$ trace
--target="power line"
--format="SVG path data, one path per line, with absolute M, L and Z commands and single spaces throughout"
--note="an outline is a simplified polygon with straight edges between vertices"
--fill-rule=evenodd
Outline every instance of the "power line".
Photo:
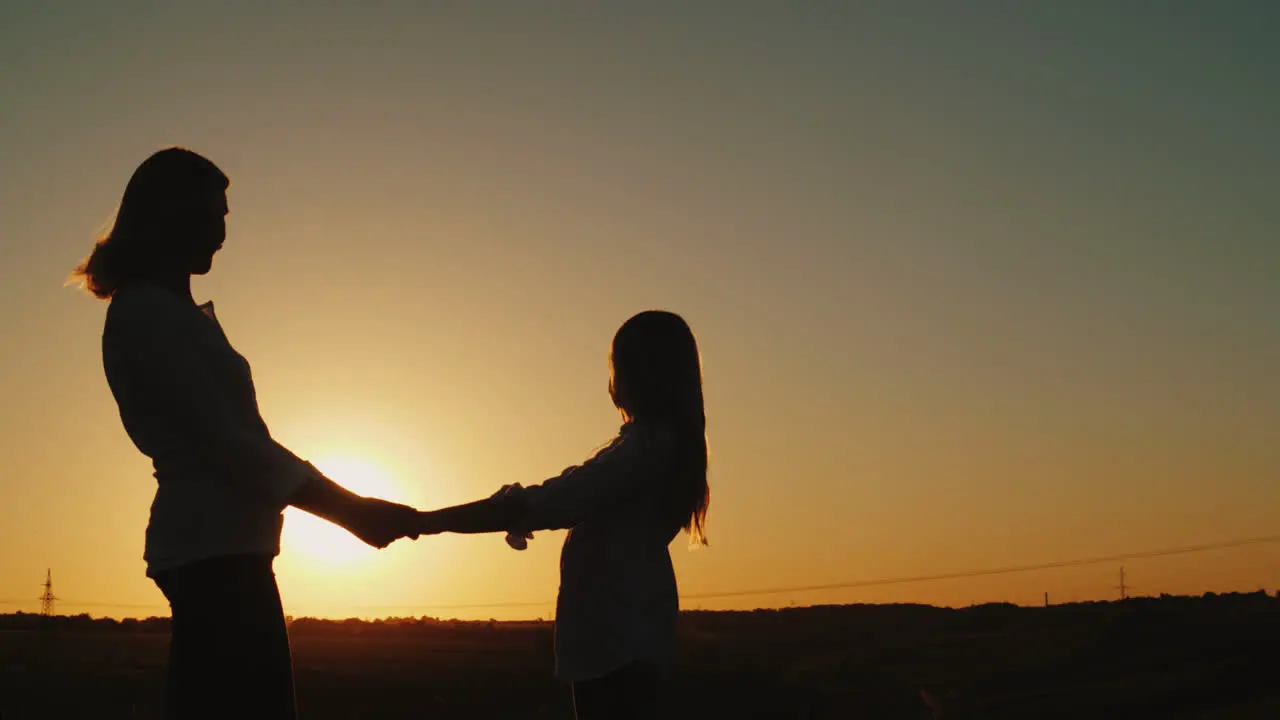
M 1116 562 L 1126 560 L 1159 557 L 1254 545 L 1280 542 L 1280 535 L 1231 541 L 1087 558 L 1036 564 L 971 570 L 938 574 L 887 578 L 820 585 L 802 586 L 684 595 L 683 599 L 701 599 L 845 589 L 913 583 L 1027 572 L 1031 571 Z
M 682 594 L 681 600 L 698 600 L 849 589 L 906 584 L 999 575 L 1118 562 L 1128 560 L 1196 553 L 1254 545 L 1280 543 L 1280 535 L 1221 542 L 1033 564 L 976 569 L 926 575 L 891 577 L 816 585 L 764 588 L 704 593 Z M 354 610 L 400 610 L 411 609 L 434 610 L 508 609 L 517 608 L 546 608 L 556 605 L 555 600 L 452 604 L 435 604 L 415 603 L 392 605 L 367 605 L 347 606 Z M 127 609 L 167 609 L 167 605 L 96 602 L 59 599 L 64 606 Z M 25 601 L 8 601 L 0 600 L 0 604 L 25 604 Z
M 870 587 L 1017 573 L 1048 569 L 1109 563 L 1125 560 L 1167 556 L 1254 545 L 1280 542 L 1280 535 L 1214 543 L 1161 549 L 1037 564 L 980 569 L 930 575 L 912 576 L 855 581 L 823 585 L 784 587 L 682 595 L 681 600 L 695 600 Z M 434 609 L 471 609 L 494 608 L 546 607 L 555 602 L 511 602 L 507 603 L 472 604 L 446 606 L 417 604 L 370 606 L 362 606 L 362 609 L 402 609 L 411 608 Z
M 159 603 L 139 604 L 86 601 L 78 601 L 74 600 L 60 599 L 62 606 L 85 607 L 96 607 L 126 609 L 156 609 L 163 608 L 167 609 L 168 605 Z
M 445 610 L 478 609 L 534 608 L 546 608 L 553 607 L 557 604 L 555 600 L 541 601 L 529 601 L 459 604 L 442 605 L 422 604 L 386 605 L 361 605 L 351 606 L 355 609 L 375 610 L 380 609 L 414 609 Z

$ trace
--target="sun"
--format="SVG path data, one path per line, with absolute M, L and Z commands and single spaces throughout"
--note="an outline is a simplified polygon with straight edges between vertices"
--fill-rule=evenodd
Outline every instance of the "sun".
M 346 564 L 373 556 L 378 550 L 369 546 L 339 526 L 293 507 L 285 509 L 285 522 L 282 537 L 282 550 L 328 565 Z M 347 489 L 358 494 L 394 501 L 401 501 L 394 483 L 374 465 L 356 458 L 338 457 L 313 461 L 314 465 L 327 476 Z

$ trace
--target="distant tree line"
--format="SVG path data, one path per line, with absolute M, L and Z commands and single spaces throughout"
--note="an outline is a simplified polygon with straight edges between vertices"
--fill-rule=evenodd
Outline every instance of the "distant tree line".
M 696 626 L 703 620 L 710 622 L 742 617 L 752 617 L 764 620 L 802 617 L 816 621 L 825 616 L 847 618 L 851 615 L 957 615 L 996 617 L 1035 612 L 1067 612 L 1114 608 L 1144 608 L 1193 609 L 1197 606 L 1229 607 L 1243 609 L 1280 609 L 1280 590 L 1273 595 L 1263 589 L 1254 592 L 1206 593 L 1200 596 L 1181 596 L 1162 594 L 1158 597 L 1131 597 L 1122 601 L 1096 601 L 1055 605 L 1048 607 L 992 603 L 956 609 L 914 604 L 872 605 L 832 605 L 739 611 L 688 610 L 683 613 L 686 624 Z M 445 619 L 422 616 L 418 617 L 397 617 L 367 620 L 355 618 L 336 620 L 305 617 L 289 619 L 291 632 L 298 635 L 329 634 L 354 635 L 402 634 L 415 631 L 436 633 L 490 631 L 500 628 L 507 631 L 527 631 L 537 634 L 551 631 L 550 621 L 513 621 Z M 18 612 L 0 615 L 0 631 L 32 630 L 49 627 L 77 632 L 164 634 L 169 632 L 169 617 L 133 619 L 94 618 L 87 614 L 46 617 L 39 614 Z

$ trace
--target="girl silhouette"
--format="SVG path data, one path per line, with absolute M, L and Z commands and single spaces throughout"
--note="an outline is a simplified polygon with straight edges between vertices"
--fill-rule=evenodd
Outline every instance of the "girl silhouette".
M 555 641 L 557 677 L 570 682 L 578 720 L 656 718 L 658 689 L 673 657 L 679 606 L 676 582 L 668 547 L 683 528 L 695 543 L 704 544 L 706 518 L 710 497 L 707 479 L 707 450 L 700 359 L 694 336 L 684 320 L 671 312 L 647 311 L 630 318 L 617 332 L 612 343 L 610 394 L 624 421 L 620 431 L 610 444 L 586 462 L 540 484 L 527 487 L 509 485 L 487 500 L 422 514 L 419 530 L 424 534 L 509 531 L 508 542 L 519 550 L 536 529 L 569 529 L 562 552 Z

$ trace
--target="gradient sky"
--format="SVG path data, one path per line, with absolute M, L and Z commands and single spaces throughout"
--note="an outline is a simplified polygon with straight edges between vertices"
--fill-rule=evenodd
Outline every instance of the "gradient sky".
M 49 566 L 65 611 L 121 616 L 167 613 L 162 596 L 144 576 L 143 533 L 155 481 L 124 433 L 100 366 L 99 341 L 105 305 L 61 283 L 112 214 L 131 171 L 156 148 L 179 143 L 208 155 L 231 176 L 229 241 L 196 296 L 213 300 L 234 344 L 253 364 L 264 416 L 279 440 L 355 487 L 427 508 L 471 500 L 510 482 L 533 483 L 583 458 L 617 430 L 606 392 L 606 350 L 614 329 L 633 312 L 656 306 L 681 312 L 694 327 L 703 351 L 712 457 L 710 548 L 672 547 L 683 592 L 693 595 L 1025 564 L 1266 535 L 1280 528 L 1280 70 L 1280 6 L 1270 2 L 440 3 L 65 3 L 0 4 L 0 592 L 1 610 L 32 609 Z M 430 538 L 365 553 L 291 512 L 278 569 L 287 610 L 296 615 L 547 616 L 547 607 L 445 609 L 440 606 L 553 600 L 561 533 L 547 533 L 520 555 L 495 536 Z M 706 608 L 841 602 L 1027 602 L 1114 597 L 1119 564 L 911 585 L 686 601 Z M 1126 562 L 1134 593 L 1280 588 L 1280 546 Z

